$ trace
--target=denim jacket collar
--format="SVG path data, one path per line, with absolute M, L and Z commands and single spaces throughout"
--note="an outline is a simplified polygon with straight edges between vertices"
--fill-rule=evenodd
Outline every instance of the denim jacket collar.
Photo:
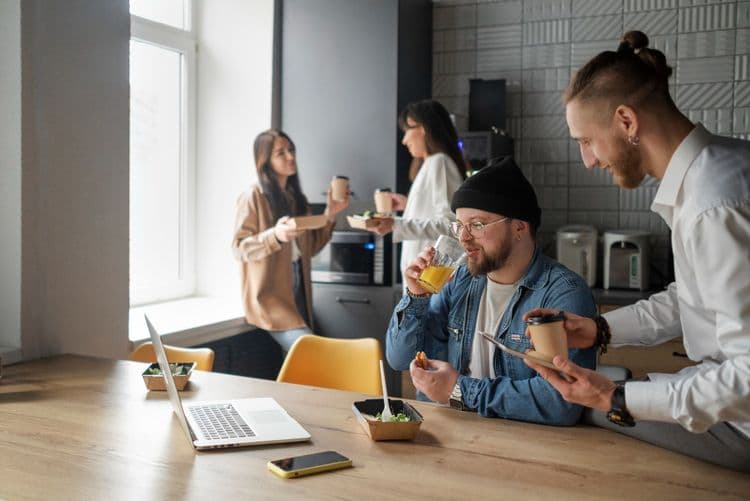
M 538 246 L 536 246 L 530 263 L 517 285 L 533 290 L 544 288 L 549 280 L 550 268 L 541 257 L 541 252 Z M 487 277 L 485 274 L 475 278 L 476 283 L 479 287 L 480 291 L 486 286 Z
M 534 291 L 542 289 L 547 286 L 550 279 L 551 268 L 543 258 L 538 245 L 534 251 L 531 261 L 520 281 L 500 322 L 499 333 L 505 332 L 509 327 L 512 314 L 520 298 L 520 292 L 521 287 Z M 476 327 L 477 314 L 482 295 L 488 279 L 486 275 L 480 275 L 472 280 L 469 286 L 469 292 L 463 315 L 463 331 L 473 333 Z M 470 342 L 465 345 L 465 351 L 470 350 Z M 461 369 L 467 370 L 468 366 Z

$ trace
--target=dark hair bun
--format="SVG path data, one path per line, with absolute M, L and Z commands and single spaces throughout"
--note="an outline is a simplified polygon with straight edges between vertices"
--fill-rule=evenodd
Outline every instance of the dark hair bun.
M 649 44 L 649 40 L 646 34 L 640 31 L 629 31 L 622 36 L 621 42 L 621 46 L 625 44 L 633 51 L 640 49 L 646 48 Z

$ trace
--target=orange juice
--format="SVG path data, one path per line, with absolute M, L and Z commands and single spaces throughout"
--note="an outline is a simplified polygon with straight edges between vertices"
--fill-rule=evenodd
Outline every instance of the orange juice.
M 447 282 L 450 278 L 454 270 L 454 267 L 444 266 L 429 266 L 423 270 L 418 279 L 419 284 L 426 290 L 431 293 L 437 293 Z

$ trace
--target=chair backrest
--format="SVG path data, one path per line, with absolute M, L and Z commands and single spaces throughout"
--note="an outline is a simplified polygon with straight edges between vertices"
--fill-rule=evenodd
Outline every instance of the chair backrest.
M 168 361 L 172 363 L 197 362 L 196 367 L 197 370 L 212 371 L 213 367 L 215 354 L 213 350 L 209 348 L 187 348 L 164 345 Z M 148 341 L 138 346 L 129 356 L 129 360 L 136 361 L 153 363 L 157 361 L 152 342 Z
M 382 395 L 379 367 L 382 355 L 380 344 L 375 338 L 345 339 L 328 338 L 310 334 L 306 334 L 296 340 L 285 359 L 276 381 L 359 392 L 372 395 Z

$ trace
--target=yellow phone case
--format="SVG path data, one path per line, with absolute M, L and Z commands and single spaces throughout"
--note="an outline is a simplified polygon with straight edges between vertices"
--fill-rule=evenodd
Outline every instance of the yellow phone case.
M 279 477 L 287 479 L 319 473 L 323 472 L 352 467 L 352 462 L 350 458 L 346 460 L 343 460 L 315 466 L 287 471 L 280 468 L 270 461 L 267 464 L 268 469 Z

